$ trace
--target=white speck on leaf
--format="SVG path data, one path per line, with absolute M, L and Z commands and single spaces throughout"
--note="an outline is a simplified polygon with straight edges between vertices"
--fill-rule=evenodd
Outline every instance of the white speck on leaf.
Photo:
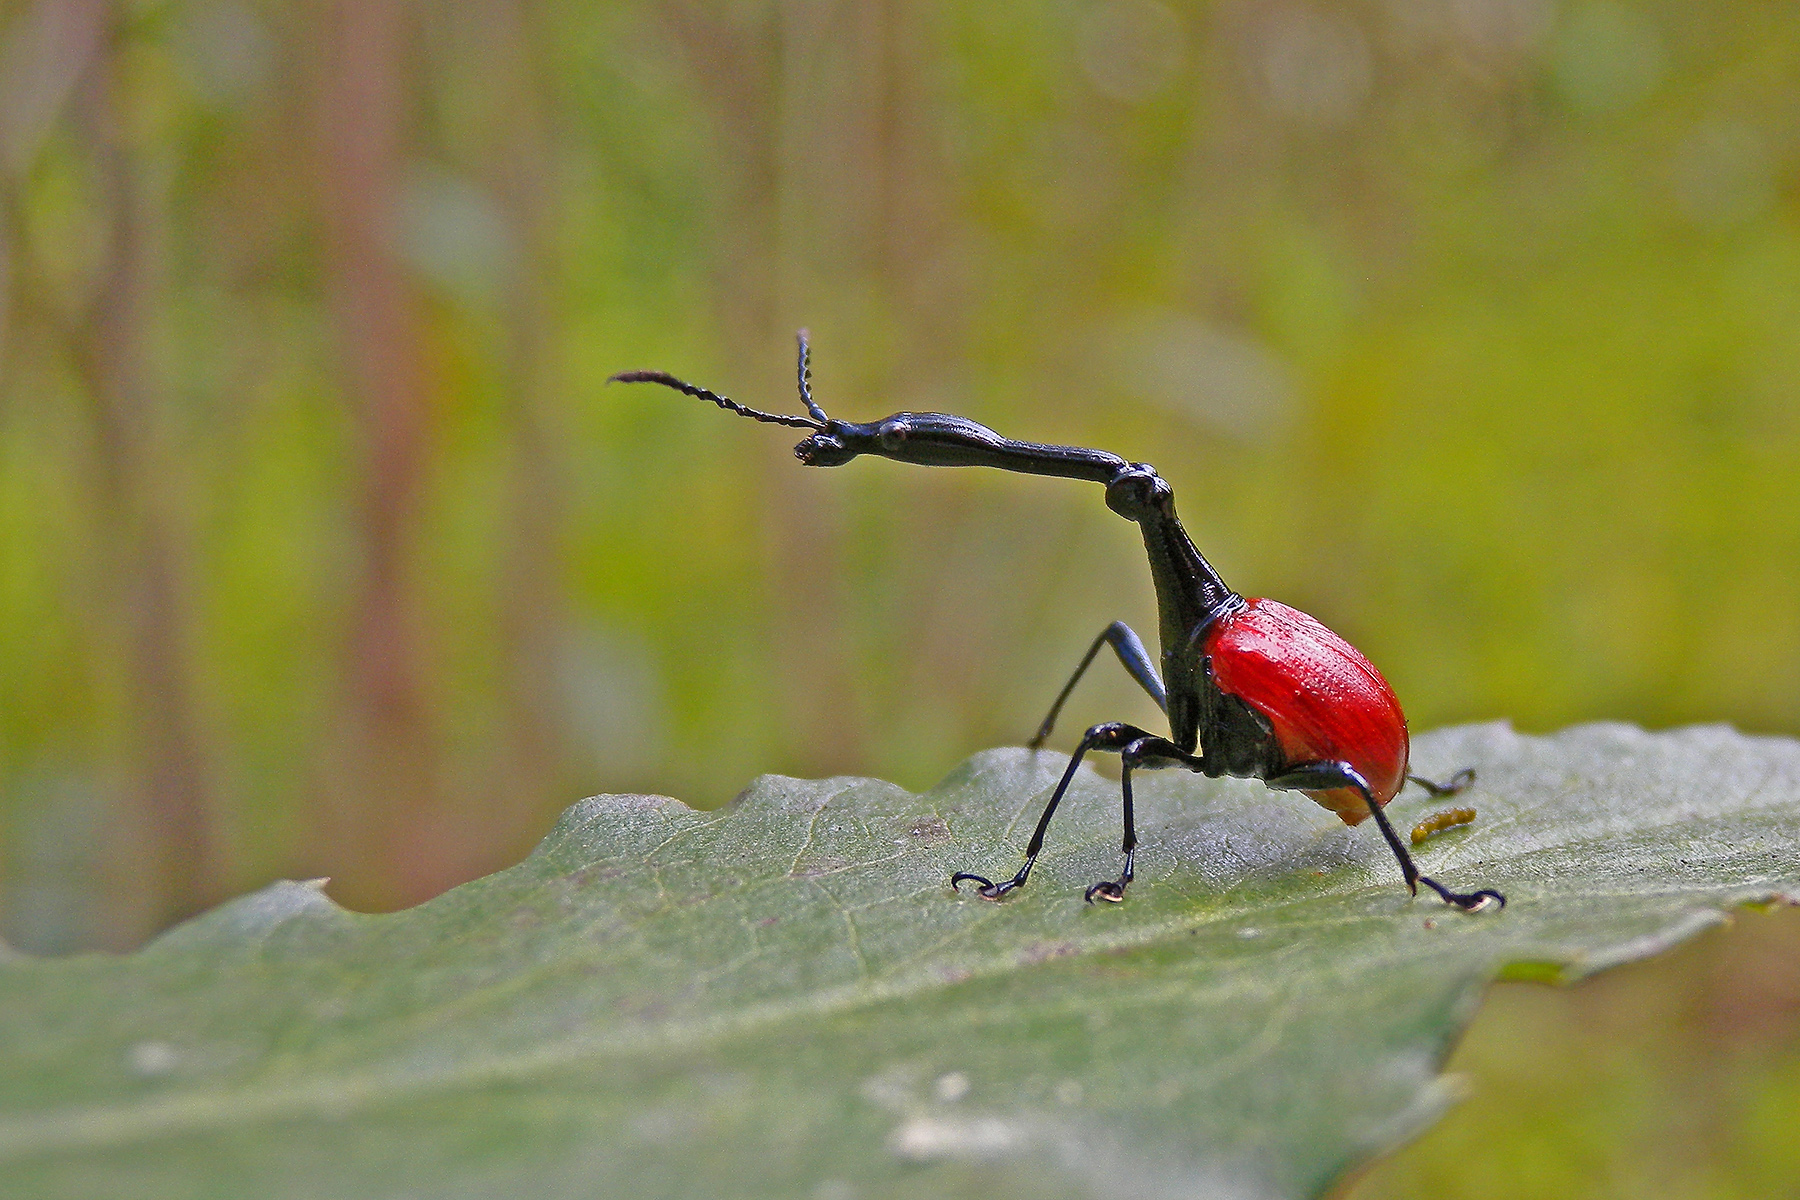
M 126 1056 L 128 1065 L 133 1072 L 145 1076 L 157 1076 L 167 1074 L 179 1064 L 180 1056 L 174 1047 L 167 1042 L 154 1040 L 136 1042 L 128 1048 Z
M 1024 1146 L 1028 1140 L 1027 1130 L 1015 1123 L 994 1117 L 957 1121 L 928 1117 L 920 1117 L 908 1121 L 897 1129 L 890 1140 L 890 1147 L 899 1157 L 915 1160 L 952 1159 L 992 1159 L 1002 1157 Z

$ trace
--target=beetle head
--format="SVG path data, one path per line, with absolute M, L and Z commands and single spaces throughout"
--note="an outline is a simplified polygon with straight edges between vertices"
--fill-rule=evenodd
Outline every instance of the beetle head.
M 843 465 L 865 451 L 860 448 L 853 448 L 839 435 L 839 431 L 831 427 L 840 424 L 834 421 L 827 428 L 804 439 L 794 447 L 794 455 L 805 465 L 826 467 Z

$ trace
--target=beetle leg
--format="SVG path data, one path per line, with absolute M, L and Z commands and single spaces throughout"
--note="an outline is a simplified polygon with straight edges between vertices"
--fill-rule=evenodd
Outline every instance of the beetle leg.
M 1137 841 L 1135 830 L 1132 785 L 1133 770 L 1154 769 L 1179 765 L 1200 769 L 1201 761 L 1198 757 L 1183 751 L 1168 739 L 1150 736 L 1133 741 L 1121 751 L 1122 767 L 1121 779 L 1123 818 L 1123 843 L 1124 865 L 1120 879 L 1095 883 L 1086 890 L 1083 898 L 1090 903 L 1097 899 L 1118 903 L 1123 900 L 1125 890 L 1134 877 L 1134 863 Z
M 1027 847 L 1025 862 L 1013 878 L 996 883 L 974 873 L 960 872 L 951 877 L 951 887 L 956 888 L 962 880 L 979 883 L 978 894 L 985 898 L 997 900 L 1025 884 L 1042 848 L 1047 829 L 1082 760 L 1090 750 L 1121 751 L 1135 743 L 1146 741 L 1173 745 L 1137 727 L 1117 722 L 1097 725 L 1089 729 L 1083 737 L 1045 807 Z M 1130 821 L 1130 792 L 1126 790 L 1127 853 L 1136 845 Z
M 1095 638 L 1027 746 L 1032 749 L 1040 748 L 1051 733 L 1063 705 L 1092 662 L 1103 644 L 1110 644 L 1123 667 L 1167 715 L 1168 706 L 1165 687 L 1147 650 L 1138 635 L 1122 621 L 1114 621 Z
M 1447 903 L 1466 911 L 1477 911 L 1493 900 L 1504 906 L 1506 902 L 1504 895 L 1492 889 L 1481 889 L 1471 893 L 1456 893 L 1419 872 L 1410 854 L 1394 830 L 1381 806 L 1376 804 L 1365 779 L 1349 763 L 1324 761 L 1299 765 L 1264 781 L 1269 787 L 1286 790 L 1321 791 L 1351 786 L 1361 793 L 1380 830 L 1400 864 L 1409 892 L 1416 895 L 1417 885 L 1422 882 Z
M 1406 779 L 1422 787 L 1434 798 L 1441 798 L 1458 794 L 1473 784 L 1476 778 L 1475 768 L 1463 768 L 1452 775 L 1449 780 L 1441 784 L 1417 775 L 1407 775 Z
M 1125 890 L 1134 877 L 1134 864 L 1136 841 L 1131 773 L 1136 756 L 1133 752 L 1147 739 L 1140 739 L 1121 750 L 1122 770 L 1121 776 L 1123 832 L 1122 849 L 1124 860 L 1122 872 L 1118 880 L 1097 882 L 1086 889 L 1083 900 L 1091 904 L 1097 897 L 1112 903 L 1122 902 Z

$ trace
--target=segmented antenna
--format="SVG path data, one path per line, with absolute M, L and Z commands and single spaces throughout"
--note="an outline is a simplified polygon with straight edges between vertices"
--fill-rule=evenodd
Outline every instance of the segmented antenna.
M 798 350 L 798 382 L 800 398 L 810 414 L 820 423 L 828 423 L 829 419 L 819 405 L 814 401 L 810 386 L 810 364 L 809 331 L 803 327 L 797 332 Z
M 749 408 L 729 398 L 661 371 L 629 371 L 615 374 L 607 382 L 648 382 L 660 384 L 696 398 L 709 401 L 728 411 L 762 422 L 824 432 L 826 419 L 823 414 L 811 401 L 803 381 L 803 395 L 809 409 L 818 419 L 780 414 L 772 414 Z M 802 372 L 804 381 L 805 345 L 802 340 Z

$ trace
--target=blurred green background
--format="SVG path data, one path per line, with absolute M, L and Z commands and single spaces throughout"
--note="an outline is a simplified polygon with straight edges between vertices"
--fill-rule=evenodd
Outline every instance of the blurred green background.
M 570 801 L 598 791 L 662 791 L 711 808 L 760 772 L 877 774 L 923 789 L 973 749 L 1023 738 L 1091 636 L 1114 617 L 1155 629 L 1138 537 L 1083 484 L 872 463 L 808 472 L 788 455 L 793 438 L 656 389 L 602 386 L 618 369 L 665 368 L 763 407 L 793 410 L 792 330 L 811 326 L 818 393 L 832 414 L 862 420 L 903 408 L 959 411 L 1017 437 L 1097 446 L 1155 463 L 1176 488 L 1190 532 L 1237 590 L 1285 598 L 1343 632 L 1387 672 L 1417 728 L 1502 716 L 1531 731 L 1596 717 L 1800 733 L 1800 20 L 1788 3 L 1583 0 L 1137 0 L 929 3 L 906 0 L 315 0 L 9 0 L 0 25 L 0 937 L 38 953 L 132 946 L 184 913 L 279 876 L 325 876 L 352 907 L 397 907 L 518 859 Z M 1153 714 L 1118 671 L 1098 672 L 1063 725 Z M 1793 1003 L 1743 1058 L 1799 1095 Z M 1665 1106 L 1703 1106 L 1687 1069 L 1642 1067 Z M 1695 974 L 1658 966 L 1636 975 L 1655 1002 Z M 1730 988 L 1776 987 L 1753 969 Z

